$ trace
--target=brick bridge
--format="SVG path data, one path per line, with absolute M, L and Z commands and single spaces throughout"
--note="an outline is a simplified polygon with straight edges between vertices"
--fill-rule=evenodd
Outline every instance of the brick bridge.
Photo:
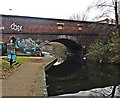
M 82 46 L 87 46 L 91 44 L 93 42 L 98 39 L 101 40 L 106 40 L 108 36 L 108 34 L 116 30 L 114 25 L 104 24 L 96 22 L 94 22 L 78 21 L 59 19 L 54 19 L 40 18 L 30 17 L 18 16 L 2 15 L 2 25 L 0 28 L 2 31 L 2 40 L 7 43 L 11 37 L 19 38 L 23 39 L 27 38 L 31 38 L 36 41 L 36 40 L 40 39 L 38 40 L 44 41 L 48 40 L 49 41 L 59 39 L 59 43 L 60 42 L 64 44 L 67 42 L 69 45 L 66 46 L 72 45 L 70 44 L 75 43 L 74 44 L 76 43 Z M 66 39 L 66 41 L 61 41 L 60 39 Z M 68 43 L 67 41 L 68 39 L 69 41 Z
M 46 84 L 49 85 L 47 89 L 48 91 L 48 95 L 55 95 L 62 94 L 70 92 L 76 92 L 82 89 L 86 89 L 85 86 L 88 89 L 92 88 L 96 86 L 101 87 L 101 85 L 97 84 L 89 87 L 86 86 L 86 83 L 83 88 L 81 88 L 82 84 L 78 84 L 80 80 L 81 79 L 76 78 L 76 73 L 78 76 L 77 72 L 80 71 L 85 64 L 84 65 L 83 59 L 79 53 L 81 53 L 82 46 L 88 46 L 93 42 L 97 40 L 97 39 L 101 41 L 105 41 L 109 38 L 109 34 L 115 31 L 115 27 L 114 25 L 104 24 L 96 22 L 75 21 L 71 20 L 56 19 L 38 18 L 31 17 L 15 16 L 2 15 L 2 25 L 0 28 L 2 36 L 2 41 L 5 41 L 3 42 L 8 43 L 11 37 L 12 38 L 18 39 L 16 38 L 25 39 L 30 38 L 35 41 L 39 40 L 43 42 L 47 40 L 48 41 L 50 41 L 59 42 L 63 44 L 67 47 L 69 52 L 72 52 L 77 55 L 69 56 L 67 56 L 67 59 L 62 63 L 58 65 L 60 66 L 53 66 L 54 63 L 48 64 L 45 69 L 46 79 Z M 61 80 L 64 79 L 67 81 L 73 79 L 73 81 L 75 80 L 79 80 L 77 84 L 77 82 L 70 84 L 68 87 L 63 85 L 59 84 L 60 81 L 57 80 Z M 59 85 L 62 89 L 59 90 L 58 87 Z M 73 91 L 73 87 L 76 87 L 75 89 L 77 90 Z M 81 74 L 82 76 L 86 74 L 86 70 L 84 74 Z M 72 89 L 72 90 L 69 88 L 70 86 L 71 84 Z M 54 83 L 59 83 L 55 85 Z M 88 81 L 87 82 L 89 85 Z M 51 77 L 52 75 L 52 79 Z M 78 85 L 77 87 L 76 86 L 77 85 Z

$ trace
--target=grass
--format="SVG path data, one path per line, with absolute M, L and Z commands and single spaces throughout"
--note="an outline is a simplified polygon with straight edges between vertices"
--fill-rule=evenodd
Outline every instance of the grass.
M 11 67 L 9 62 L 3 59 L 2 62 L 2 71 L 5 72 L 10 70 L 10 66 Z M 18 62 L 21 64 L 22 64 L 27 60 L 30 58 L 27 58 L 23 57 L 25 58 L 19 57 L 17 57 L 16 60 Z M 12 67 L 13 68 L 15 68 L 17 66 L 13 64 Z
M 30 58 L 27 58 L 23 57 L 25 58 L 21 57 L 17 57 L 16 60 L 18 62 L 21 64 L 22 64 L 27 60 Z
M 4 60 L 2 60 L 2 71 L 5 72 L 9 70 L 10 69 L 10 65 L 9 62 L 8 62 Z

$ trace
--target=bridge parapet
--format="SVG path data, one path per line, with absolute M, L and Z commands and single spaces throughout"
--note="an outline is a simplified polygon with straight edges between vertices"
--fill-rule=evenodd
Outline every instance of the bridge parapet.
M 106 39 L 109 34 L 110 33 L 116 30 L 114 25 L 104 24 L 99 23 L 95 22 L 77 21 L 72 20 L 56 19 L 38 18 L 33 17 L 15 16 L 6 15 L 2 15 L 2 25 L 4 29 L 2 29 L 2 39 L 4 42 L 8 42 L 9 38 L 12 36 L 19 37 L 23 39 L 31 37 L 30 38 L 34 39 L 33 40 L 41 39 L 39 40 L 53 40 L 59 37 L 62 38 L 70 39 L 76 41 L 74 42 L 80 43 L 84 45 L 88 45 L 92 42 L 96 40 L 97 38 Z M 58 29 L 58 24 L 59 24 L 62 23 L 64 24 L 62 29 Z

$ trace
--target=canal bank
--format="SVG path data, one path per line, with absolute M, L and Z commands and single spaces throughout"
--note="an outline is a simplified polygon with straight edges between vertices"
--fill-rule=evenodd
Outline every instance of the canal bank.
M 15 72 L 12 73 L 14 74 L 10 74 L 12 75 L 2 80 L 2 96 L 47 96 L 47 92 L 45 92 L 46 84 L 45 85 L 44 72 L 44 66 L 52 60 L 54 58 L 45 57 L 47 58 L 39 58 L 35 59 L 35 58 L 25 62 L 24 64 L 20 65 L 21 66 L 17 68 Z M 37 88 L 40 87 L 40 89 Z

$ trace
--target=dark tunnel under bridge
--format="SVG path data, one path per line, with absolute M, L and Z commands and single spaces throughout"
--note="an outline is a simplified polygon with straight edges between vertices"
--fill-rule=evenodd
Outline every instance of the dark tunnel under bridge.
M 68 54 L 66 59 L 64 60 L 65 61 L 56 66 L 54 66 L 54 63 L 57 62 L 57 59 L 53 62 L 49 64 L 45 67 L 45 70 L 46 74 L 53 76 L 60 77 L 68 76 L 76 72 L 83 66 L 83 54 L 82 50 L 83 50 L 81 45 L 72 40 L 68 39 L 55 39 L 57 40 L 53 40 L 49 42 L 57 42 L 63 44 L 65 46 L 66 46 Z

